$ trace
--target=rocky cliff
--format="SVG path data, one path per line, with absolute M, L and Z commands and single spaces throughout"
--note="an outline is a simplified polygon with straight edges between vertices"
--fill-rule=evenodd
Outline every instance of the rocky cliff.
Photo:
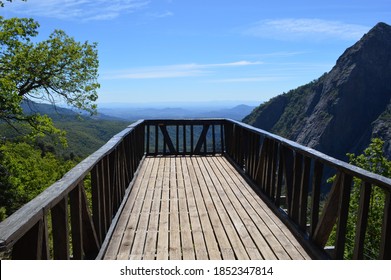
M 379 137 L 386 141 L 386 153 L 391 159 L 391 26 L 384 23 L 378 23 L 354 45 L 346 50 L 339 58 L 332 70 L 313 82 L 278 96 L 259 106 L 249 115 L 243 121 L 321 151 L 337 158 L 345 160 L 347 152 L 360 153 L 369 143 L 371 137 Z

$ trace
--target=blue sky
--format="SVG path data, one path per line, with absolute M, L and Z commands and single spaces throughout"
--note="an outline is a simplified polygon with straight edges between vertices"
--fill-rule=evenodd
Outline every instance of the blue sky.
M 0 9 L 0 14 L 6 17 L 34 17 L 40 24 L 40 38 L 44 39 L 55 29 L 61 29 L 79 41 L 97 42 L 100 62 L 99 79 L 101 85 L 98 103 L 116 102 L 121 103 L 188 102 L 203 101 L 212 103 L 224 100 L 253 101 L 261 102 L 311 81 L 330 70 L 344 50 L 358 40 L 377 23 L 381 21 L 391 24 L 391 2 L 387 0 L 377 0 L 279 1 L 243 0 L 237 1 L 201 0 L 30 0 L 26 2 L 14 0 L 14 3 L 6 3 L 6 7 Z

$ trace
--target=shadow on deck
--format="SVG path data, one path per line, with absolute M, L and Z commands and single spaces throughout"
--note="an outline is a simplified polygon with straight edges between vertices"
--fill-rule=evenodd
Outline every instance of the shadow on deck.
M 80 163 L 59 180 L 0 224 L 0 251 L 6 251 L 12 259 L 347 259 L 367 259 L 367 235 L 373 189 L 382 190 L 383 215 L 379 224 L 378 248 L 371 248 L 372 258 L 391 259 L 391 180 L 337 160 L 314 150 L 256 128 L 235 121 L 223 119 L 201 119 L 195 120 L 140 120 L 115 136 L 100 149 Z M 348 228 L 350 199 L 358 200 L 353 230 Z M 358 199 L 351 195 L 354 179 L 360 179 L 363 184 Z M 325 180 L 334 174 L 336 180 L 328 185 Z

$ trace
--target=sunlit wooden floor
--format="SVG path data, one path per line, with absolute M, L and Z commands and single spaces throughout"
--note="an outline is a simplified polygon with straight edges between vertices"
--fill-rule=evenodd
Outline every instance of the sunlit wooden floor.
M 228 161 L 223 156 L 198 157 L 147 157 L 142 165 L 105 253 L 103 259 L 140 259 L 157 260 L 230 259 L 295 259 L 299 260 L 310 258 L 292 234 L 257 195 Z

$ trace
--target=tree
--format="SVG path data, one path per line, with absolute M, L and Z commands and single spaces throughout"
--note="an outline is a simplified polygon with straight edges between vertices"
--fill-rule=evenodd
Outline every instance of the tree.
M 39 24 L 32 19 L 22 18 L 15 18 L 5 19 L 0 16 L 0 120 L 4 121 L 12 126 L 16 123 L 27 123 L 34 134 L 44 133 L 49 134 L 61 132 L 53 126 L 51 118 L 35 113 L 26 115 L 21 106 L 32 101 L 49 102 L 53 104 L 64 103 L 77 109 L 95 113 L 96 109 L 97 90 L 100 86 L 97 81 L 98 73 L 98 59 L 96 42 L 91 44 L 87 42 L 81 43 L 68 36 L 64 31 L 56 30 L 50 35 L 48 39 L 40 42 L 33 41 L 38 34 Z
M 385 202 L 385 194 L 383 190 L 377 186 L 373 186 L 371 193 L 367 230 L 365 238 L 364 251 L 364 258 L 369 259 L 376 259 L 379 253 L 380 247 L 381 232 Z M 374 173 L 376 173 L 386 177 L 391 177 L 391 161 L 386 158 L 383 151 L 384 141 L 375 137 L 361 155 L 347 154 L 349 158 L 349 163 Z M 360 196 L 360 190 L 362 186 L 362 182 L 359 178 L 354 178 L 349 205 L 349 211 L 347 225 L 345 253 L 345 258 L 350 259 L 353 254 L 356 226 Z M 335 243 L 336 233 L 335 227 L 328 240 L 330 245 Z
M 4 7 L 4 1 L 0 1 L 0 7 Z M 12 2 L 12 0 L 4 0 L 7 2 Z M 23 1 L 28 1 L 26 0 L 20 0 Z
M 6 142 L 0 145 L 0 216 L 6 212 L 6 215 L 10 215 L 19 208 L 42 192 L 42 191 L 61 178 L 69 169 L 73 167 L 75 163 L 72 161 L 65 161 L 58 158 L 52 153 L 48 152 L 44 154 L 38 149 L 32 145 L 24 142 L 18 143 Z

